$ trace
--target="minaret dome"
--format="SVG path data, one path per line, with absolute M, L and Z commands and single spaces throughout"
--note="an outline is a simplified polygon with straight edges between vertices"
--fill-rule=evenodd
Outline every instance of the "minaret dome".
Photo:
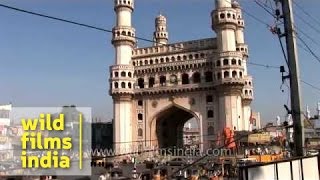
M 155 25 L 154 40 L 155 41 L 154 44 L 155 46 L 164 45 L 168 43 L 168 38 L 167 25 L 167 21 L 166 17 L 161 14 L 160 14 L 156 17 L 155 21 Z

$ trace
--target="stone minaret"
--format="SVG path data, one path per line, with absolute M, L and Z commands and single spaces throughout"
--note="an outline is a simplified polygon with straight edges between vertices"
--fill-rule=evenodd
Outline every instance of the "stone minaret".
M 132 52 L 136 44 L 135 34 L 135 30 L 132 26 L 131 20 L 131 16 L 134 9 L 134 0 L 115 0 L 114 8 L 116 15 L 116 25 L 113 29 L 113 34 L 112 43 L 115 49 L 115 65 L 110 67 L 110 93 L 113 99 L 114 103 L 114 124 L 113 122 L 114 130 L 114 148 L 117 153 L 125 153 L 125 151 L 129 151 L 131 144 L 129 143 L 123 143 L 126 142 L 132 142 L 132 132 L 133 130 L 131 122 L 132 118 L 132 104 L 133 86 L 135 81 L 133 76 L 134 72 L 134 68 L 131 61 L 132 57 Z
M 159 46 L 164 45 L 168 43 L 168 35 L 166 21 L 166 17 L 160 14 L 160 15 L 156 17 L 155 22 L 155 26 L 154 39 L 155 43 L 154 44 L 155 46 Z
M 216 9 L 211 13 L 212 19 L 212 28 L 215 32 L 217 36 L 217 45 L 218 53 L 215 60 L 215 84 L 218 92 L 219 114 L 219 120 L 217 130 L 219 131 L 226 127 L 238 130 L 248 130 L 251 111 L 249 104 L 251 103 L 253 93 L 252 88 L 252 78 L 247 75 L 247 69 L 246 65 L 248 54 L 247 46 L 244 42 L 244 22 L 242 18 L 241 9 L 237 2 L 231 2 L 231 0 L 216 0 Z

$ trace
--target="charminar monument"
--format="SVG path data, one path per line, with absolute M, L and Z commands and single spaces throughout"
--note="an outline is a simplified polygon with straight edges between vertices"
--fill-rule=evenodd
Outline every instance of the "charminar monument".
M 153 147 L 166 148 L 175 146 L 179 147 L 183 145 L 183 128 L 185 123 L 192 118 L 196 119 L 200 130 L 201 149 L 208 149 L 214 144 L 218 134 L 226 127 L 236 130 L 249 130 L 249 122 L 251 111 L 250 105 L 253 98 L 253 87 L 252 78 L 247 72 L 248 52 L 248 47 L 245 42 L 244 35 L 245 24 L 239 3 L 228 0 L 215 0 L 215 9 L 211 12 L 212 24 L 212 37 L 182 42 L 171 43 L 169 29 L 167 29 L 167 18 L 160 14 L 155 20 L 154 43 L 151 47 L 137 48 L 136 31 L 132 22 L 132 15 L 134 11 L 134 0 L 114 0 L 114 8 L 116 16 L 116 24 L 113 30 L 112 43 L 115 49 L 115 62 L 110 68 L 110 94 L 113 98 L 114 118 L 114 149 L 121 153 L 129 149 Z

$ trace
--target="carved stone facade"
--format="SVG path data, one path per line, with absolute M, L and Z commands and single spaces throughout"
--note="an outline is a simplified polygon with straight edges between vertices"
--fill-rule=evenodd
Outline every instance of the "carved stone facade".
M 112 42 L 116 50 L 116 56 L 115 65 L 110 67 L 110 93 L 114 100 L 114 136 L 115 148 L 122 152 L 133 147 L 143 148 L 153 146 L 164 148 L 183 144 L 183 126 L 191 117 L 196 119 L 200 129 L 201 148 L 209 148 L 225 126 L 238 130 L 248 130 L 251 111 L 250 105 L 253 98 L 253 88 L 252 77 L 247 73 L 248 48 L 244 41 L 244 22 L 239 4 L 228 0 L 216 0 L 216 9 L 212 11 L 212 28 L 216 33 L 218 37 L 168 44 L 169 38 L 166 25 L 167 20 L 163 15 L 159 15 L 155 21 L 154 43 L 152 47 L 140 48 L 135 48 L 134 30 L 131 24 L 131 14 L 133 10 L 133 0 L 115 0 L 115 9 L 117 16 L 117 25 L 114 29 Z

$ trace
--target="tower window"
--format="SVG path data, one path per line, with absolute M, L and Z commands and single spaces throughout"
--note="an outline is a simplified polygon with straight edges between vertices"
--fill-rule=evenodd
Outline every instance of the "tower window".
M 132 77 L 132 73 L 130 72 L 128 72 L 128 77 Z
M 184 55 L 183 58 L 183 60 L 187 60 L 187 56 Z
M 128 88 L 131 89 L 132 87 L 131 83 L 129 81 L 128 86 Z
M 151 58 L 150 62 L 151 66 L 153 64 L 153 60 Z
M 214 110 L 208 110 L 207 113 L 207 118 L 213 118 L 213 114 L 214 116 L 213 111 Z
M 121 84 L 121 88 L 125 88 L 125 82 L 122 82 Z
M 115 88 L 118 88 L 118 82 L 115 82 L 114 84 Z
M 201 77 L 199 72 L 195 72 L 193 75 L 193 83 L 200 83 L 201 81 Z
M 138 81 L 138 85 L 140 89 L 144 88 L 144 79 L 143 78 L 139 78 Z
M 214 135 L 214 129 L 211 125 L 210 127 L 209 125 L 207 134 L 210 135 Z
M 169 58 L 167 56 L 166 61 L 167 62 L 169 62 Z
M 232 72 L 232 77 L 235 78 L 237 77 L 237 72 L 235 71 Z
M 221 66 L 221 61 L 219 59 L 216 63 L 216 66 L 219 67 Z
M 232 59 L 232 65 L 236 65 L 237 63 L 236 59 Z
M 227 15 L 227 18 L 231 18 L 231 14 L 229 12 Z
M 141 137 L 143 136 L 143 131 L 140 127 L 138 130 L 138 136 Z
M 187 74 L 183 74 L 182 77 L 182 84 L 189 84 L 189 75 Z
M 145 61 L 145 65 L 148 65 L 148 61 L 146 59 Z
M 221 73 L 217 73 L 217 79 L 221 80 L 219 79 L 223 78 L 221 77 Z
M 224 74 L 224 78 L 229 78 L 230 76 L 230 75 L 229 71 L 225 71 Z
M 242 62 L 241 64 L 241 60 L 238 60 L 238 65 L 241 66 Z
M 207 97 L 206 95 L 206 102 L 209 103 L 213 102 L 213 96 L 212 95 L 208 95 Z
M 138 120 L 143 120 L 143 116 L 140 112 L 138 115 Z
M 115 72 L 115 77 L 118 77 L 119 75 L 119 73 L 117 72 Z
M 224 59 L 223 61 L 223 65 L 228 65 L 229 64 L 229 60 L 228 59 Z
M 121 77 L 125 77 L 126 75 L 126 74 L 123 70 L 121 73 Z
M 155 79 L 152 77 L 150 78 L 149 79 L 149 88 L 152 88 L 153 87 L 155 83 Z
M 143 106 L 143 101 L 142 100 L 138 100 L 138 106 Z
M 221 19 L 224 19 L 225 18 L 225 14 L 223 13 L 221 13 L 220 16 Z
M 160 76 L 160 85 L 163 86 L 166 84 L 166 77 L 164 76 Z
M 205 81 L 208 82 L 212 82 L 213 81 L 212 72 L 210 71 L 206 72 L 205 73 Z

